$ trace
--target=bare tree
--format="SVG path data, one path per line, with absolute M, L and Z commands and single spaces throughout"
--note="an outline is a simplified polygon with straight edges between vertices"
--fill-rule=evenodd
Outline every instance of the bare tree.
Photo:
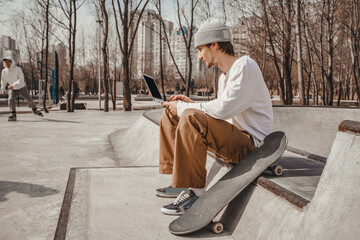
M 334 60 L 335 50 L 338 44 L 334 41 L 337 37 L 337 33 L 339 29 L 338 21 L 337 19 L 340 1 L 338 0 L 327 0 L 320 3 L 316 4 L 318 9 L 315 10 L 319 12 L 320 18 L 319 20 L 320 24 L 320 29 L 314 28 L 311 35 L 309 34 L 312 44 L 316 58 L 319 64 L 321 70 L 322 88 L 322 100 L 324 105 L 333 105 L 333 93 L 334 89 L 333 85 L 334 67 Z M 318 19 L 316 16 L 314 18 Z
M 186 48 L 187 68 L 187 74 L 186 95 L 189 96 L 190 92 L 190 86 L 192 78 L 192 67 L 193 67 L 191 54 L 193 49 L 192 42 L 193 35 L 194 31 L 194 17 L 195 9 L 199 1 L 200 0 L 191 0 L 189 4 L 189 8 L 190 7 L 189 11 L 190 16 L 185 15 L 185 10 L 180 8 L 180 5 L 179 0 L 176 1 L 177 5 L 177 16 L 181 34 L 182 34 L 184 43 Z M 186 29 L 182 22 L 182 18 L 184 18 L 187 24 L 188 28 L 186 31 Z
M 46 102 L 48 85 L 48 79 L 49 75 L 48 71 L 49 67 L 48 68 L 49 46 L 49 34 L 50 24 L 49 19 L 50 11 L 49 13 L 50 1 L 48 0 L 37 0 L 38 5 L 40 5 L 45 11 L 45 56 L 45 87 L 43 103 L 43 108 L 46 113 L 48 113 L 48 110 L 46 106 Z
M 291 0 L 285 0 L 285 4 L 281 1 L 275 1 L 278 5 L 269 5 L 266 0 L 261 0 L 263 13 L 264 14 L 265 24 L 268 34 L 268 41 L 269 41 L 272 53 L 272 57 L 275 67 L 277 73 L 279 78 L 280 88 L 280 100 L 282 104 L 287 104 L 291 105 L 293 100 L 292 87 L 291 69 L 292 65 L 292 40 L 291 27 L 292 19 L 294 14 L 293 12 Z
M 304 31 L 303 32 L 304 39 L 305 41 L 305 46 L 307 59 L 308 60 L 303 62 L 303 68 L 306 74 L 307 79 L 306 98 L 306 105 L 309 105 L 310 92 L 311 84 L 311 79 L 313 79 L 313 87 L 314 85 L 313 92 L 313 103 L 317 105 L 318 105 L 318 88 L 315 76 L 315 71 L 313 62 L 313 48 L 311 47 L 308 35 L 309 35 L 309 26 L 308 19 L 310 18 L 307 11 L 305 11 L 306 7 L 302 7 L 303 13 L 304 18 L 301 18 L 302 23 Z
M 123 0 L 121 5 L 120 0 L 112 0 L 112 4 L 113 8 L 115 21 L 116 25 L 116 30 L 119 41 L 120 49 L 122 53 L 122 64 L 124 76 L 123 84 L 124 88 L 124 101 L 123 105 L 125 111 L 131 111 L 131 101 L 130 80 L 131 76 L 130 71 L 130 60 L 131 54 L 133 47 L 135 38 L 140 21 L 143 13 L 149 1 L 150 0 L 141 0 L 137 3 L 135 8 L 132 10 L 132 4 L 135 3 L 131 0 Z M 121 23 L 121 27 L 119 24 L 119 18 Z M 137 11 L 141 8 L 140 12 Z
M 162 17 L 162 5 L 163 1 L 161 0 L 153 0 L 153 4 L 154 4 L 158 12 L 157 19 L 158 17 L 158 25 L 159 23 L 158 31 L 153 31 L 156 32 L 158 34 L 159 40 L 159 48 L 160 68 L 160 76 L 161 86 L 162 90 L 163 100 L 166 101 L 166 96 L 164 82 L 164 77 L 163 58 L 163 30 L 166 36 L 166 32 L 165 25 L 163 22 Z
M 337 34 L 338 28 L 336 25 L 338 21 L 336 16 L 340 5 L 340 0 L 326 0 L 325 3 L 326 3 L 324 11 L 325 11 L 325 21 L 327 29 L 326 33 L 327 33 L 326 39 L 327 43 L 327 47 L 326 51 L 328 56 L 328 66 L 326 71 L 324 71 L 325 73 L 327 83 L 326 86 L 326 100 L 325 105 L 333 105 L 333 98 L 334 92 L 333 94 L 334 89 L 333 85 L 334 65 L 334 52 L 337 44 L 334 42 Z
M 212 8 L 211 1 L 209 0 L 202 0 L 204 1 L 199 1 L 198 6 L 196 13 L 197 15 L 197 19 L 201 21 L 202 22 L 212 17 L 214 13 Z
M 76 95 L 76 91 L 75 87 L 77 86 L 74 76 L 75 64 L 76 42 L 77 22 L 77 12 L 80 7 L 85 3 L 85 0 L 80 1 L 76 0 L 58 0 L 56 5 L 62 12 L 68 21 L 68 26 L 59 19 L 53 15 L 51 16 L 55 19 L 59 26 L 66 30 L 68 33 L 67 37 L 68 41 L 67 47 L 69 52 L 68 53 L 70 64 L 69 78 L 68 82 L 67 103 L 67 112 L 74 112 L 74 106 Z
M 350 47 L 350 51 L 352 67 L 352 78 L 355 85 L 355 92 L 357 93 L 358 103 L 358 107 L 360 103 L 360 91 L 359 87 L 360 71 L 360 55 L 359 57 L 360 51 L 360 2 L 356 0 L 347 0 L 344 8 L 344 14 L 347 18 L 343 21 L 348 33 L 348 43 Z

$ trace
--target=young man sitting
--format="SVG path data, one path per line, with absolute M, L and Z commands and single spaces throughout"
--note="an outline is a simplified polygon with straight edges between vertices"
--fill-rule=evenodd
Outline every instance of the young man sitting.
M 229 28 L 218 20 L 208 19 L 201 26 L 195 36 L 195 46 L 198 51 L 198 58 L 204 62 L 208 68 L 216 66 L 220 68 L 223 73 L 219 76 L 218 87 L 218 98 L 213 101 L 198 103 L 183 95 L 178 95 L 170 97 L 169 101 L 162 104 L 167 107 L 162 114 L 160 126 L 160 139 L 159 170 L 160 174 L 172 174 L 172 186 L 156 190 L 156 194 L 163 197 L 174 196 L 178 188 L 185 189 L 177 197 L 174 202 L 162 207 L 161 211 L 166 214 L 177 215 L 186 211 L 205 191 L 206 178 L 207 172 L 205 167 L 208 150 L 222 157 L 225 162 L 236 164 L 256 148 L 260 141 L 272 131 L 273 119 L 272 105 L 269 93 L 261 72 L 256 62 L 248 56 L 236 57 L 232 46 Z

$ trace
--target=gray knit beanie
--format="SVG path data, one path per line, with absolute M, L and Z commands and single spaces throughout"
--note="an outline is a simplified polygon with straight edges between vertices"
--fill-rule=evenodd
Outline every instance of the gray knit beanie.
M 229 28 L 219 20 L 210 18 L 203 22 L 196 34 L 194 39 L 195 45 L 196 48 L 200 46 L 216 42 L 227 42 L 231 41 L 231 37 Z

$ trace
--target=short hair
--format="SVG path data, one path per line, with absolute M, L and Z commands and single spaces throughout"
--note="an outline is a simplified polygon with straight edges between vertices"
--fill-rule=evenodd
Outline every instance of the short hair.
M 233 46 L 231 42 L 229 41 L 227 42 L 218 42 L 219 50 L 225 53 L 226 54 L 233 56 L 235 56 L 235 54 Z M 212 43 L 208 44 L 205 45 L 208 47 L 210 47 Z

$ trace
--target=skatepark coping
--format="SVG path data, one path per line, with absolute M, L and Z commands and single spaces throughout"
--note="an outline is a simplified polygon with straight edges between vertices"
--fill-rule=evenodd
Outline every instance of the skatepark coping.
M 360 135 L 360 122 L 353 121 L 349 120 L 344 120 L 339 126 L 339 131 L 347 132 L 355 134 Z

